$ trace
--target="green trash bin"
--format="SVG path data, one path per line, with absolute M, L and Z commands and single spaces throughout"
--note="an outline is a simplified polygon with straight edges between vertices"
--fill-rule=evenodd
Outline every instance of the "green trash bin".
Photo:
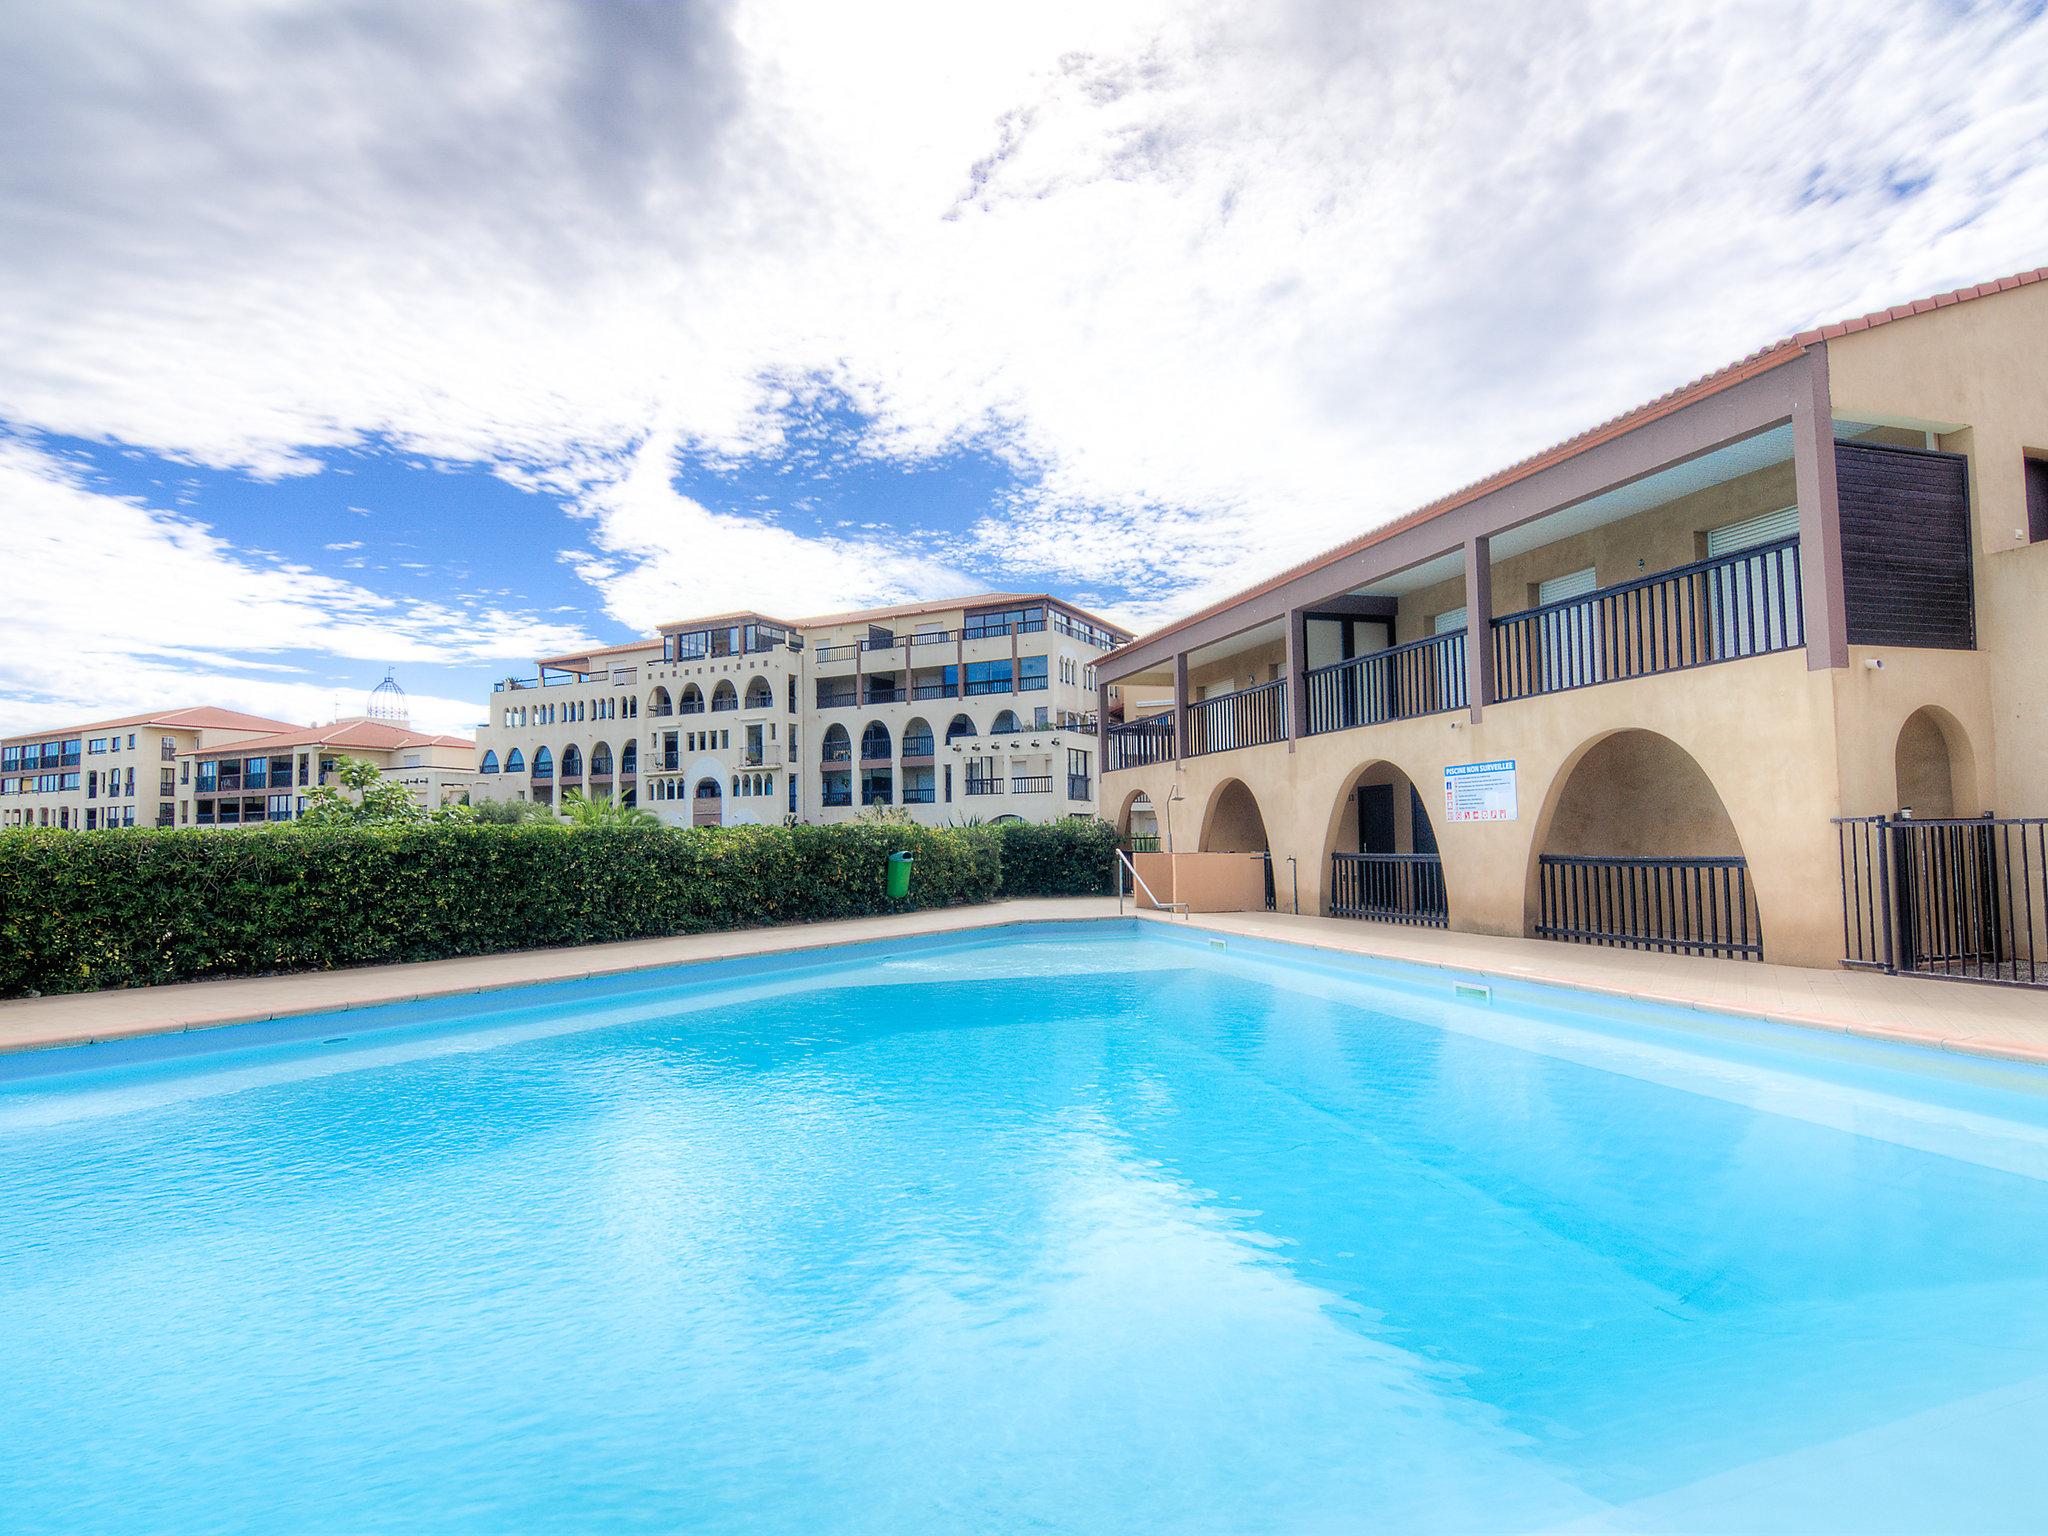
M 913 861 L 912 855 L 906 851 L 896 851 L 889 856 L 887 863 L 886 892 L 889 899 L 898 900 L 908 897 Z

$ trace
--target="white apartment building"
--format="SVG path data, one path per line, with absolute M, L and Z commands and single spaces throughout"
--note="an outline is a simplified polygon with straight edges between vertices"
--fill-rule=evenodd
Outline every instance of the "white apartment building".
M 292 729 L 288 723 L 207 705 L 136 714 L 0 739 L 0 827 L 32 826 L 82 830 L 175 825 L 181 756 L 204 749 L 219 748 Z
M 938 826 L 972 819 L 1050 821 L 1097 810 L 1094 660 L 1128 638 L 1125 632 L 1049 594 L 1001 593 L 786 621 L 749 611 L 676 622 L 645 641 L 542 660 L 536 677 L 499 683 L 478 739 L 478 796 L 553 802 L 567 789 L 647 808 L 672 824 L 721 825 L 843 821 L 873 807 L 901 807 L 917 822 Z
M 465 737 L 425 733 L 388 719 L 353 717 L 322 726 L 290 727 L 220 745 L 204 746 L 178 755 L 176 824 L 209 827 L 245 826 L 294 820 L 304 812 L 312 788 L 330 783 L 342 757 L 374 764 L 382 777 L 405 786 L 426 810 L 468 800 L 477 781 L 475 744 Z

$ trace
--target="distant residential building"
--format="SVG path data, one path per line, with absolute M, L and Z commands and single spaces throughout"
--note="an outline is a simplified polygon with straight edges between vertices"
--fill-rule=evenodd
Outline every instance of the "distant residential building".
M 236 743 L 292 729 L 288 723 L 211 706 L 196 706 L 142 713 L 0 738 L 0 827 L 31 826 L 83 830 L 174 825 L 182 754 Z
M 476 745 L 466 737 L 418 732 L 406 726 L 364 716 L 303 728 L 284 727 L 275 732 L 180 754 L 176 825 L 241 826 L 294 820 L 303 813 L 312 789 L 331 782 L 342 757 L 371 762 L 385 778 L 406 786 L 425 809 L 466 800 L 476 783 Z
M 647 808 L 672 824 L 770 824 L 792 817 L 817 824 L 848 820 L 876 807 L 901 807 L 917 822 L 936 825 L 972 819 L 1045 821 L 1095 813 L 1097 789 L 1094 659 L 1129 637 L 1124 631 L 1052 595 L 1003 593 L 789 620 L 748 611 L 675 622 L 644 641 L 541 660 L 536 677 L 500 683 L 477 741 L 479 796 L 554 802 L 568 790 Z

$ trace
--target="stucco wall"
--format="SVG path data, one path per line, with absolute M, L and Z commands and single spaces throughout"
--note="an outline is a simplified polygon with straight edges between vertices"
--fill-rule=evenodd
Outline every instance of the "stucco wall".
M 2028 452 L 2048 450 L 2048 285 L 2038 284 L 1948 307 L 1840 338 L 1829 344 L 1830 387 L 1837 416 L 1909 420 L 1962 429 L 1940 435 L 1939 446 L 1968 455 L 1975 541 L 1976 618 L 1982 678 L 1966 679 L 1969 665 L 1941 668 L 1939 682 L 1960 690 L 1960 699 L 1935 691 L 1917 700 L 1950 707 L 1970 732 L 1980 768 L 1979 808 L 2007 815 L 2048 816 L 2048 704 L 2039 685 L 2043 614 L 2048 611 L 2048 544 L 2028 544 L 2023 461 Z M 1929 655 L 1886 650 L 1887 673 L 1903 670 L 1899 657 Z M 1844 738 L 1845 755 L 1865 749 L 1864 740 Z
M 1304 911 L 1323 911 L 1330 852 L 1357 844 L 1352 788 L 1377 763 L 1396 766 L 1418 786 L 1438 836 L 1454 928 L 1507 935 L 1526 933 L 1537 852 L 1547 851 L 1562 789 L 1581 759 L 1619 730 L 1656 731 L 1685 753 L 1714 788 L 1750 868 L 1764 927 L 1767 959 L 1832 966 L 1842 945 L 1834 817 L 1840 788 L 1835 769 L 1835 681 L 1841 674 L 1808 672 L 1803 653 L 1790 652 L 1490 707 L 1476 724 L 1461 713 L 1400 721 L 1273 745 L 1113 773 L 1108 780 L 1109 804 L 1121 807 L 1142 788 L 1158 806 L 1177 784 L 1185 800 L 1175 808 L 1177 838 L 1190 839 L 1226 782 L 1240 779 L 1257 801 L 1275 861 L 1297 860 Z M 1519 816 L 1514 822 L 1447 824 L 1441 817 L 1444 766 L 1500 758 L 1518 761 Z M 1674 829 L 1674 838 L 1700 839 L 1695 819 Z

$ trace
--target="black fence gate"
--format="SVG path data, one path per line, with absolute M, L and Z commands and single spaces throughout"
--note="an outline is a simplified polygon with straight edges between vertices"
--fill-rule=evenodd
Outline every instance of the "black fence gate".
M 1844 964 L 1850 967 L 2048 988 L 2048 818 L 1929 819 L 1880 816 L 1837 819 L 1844 915 Z

